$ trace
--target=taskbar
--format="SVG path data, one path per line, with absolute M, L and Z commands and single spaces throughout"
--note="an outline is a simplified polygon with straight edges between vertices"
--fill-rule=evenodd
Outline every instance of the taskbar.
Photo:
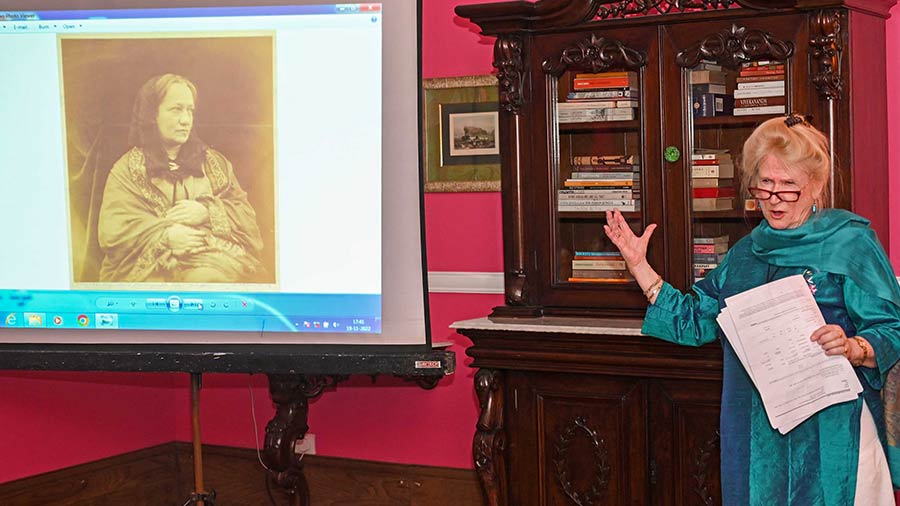
M 227 314 L 197 313 L 192 314 L 188 311 L 174 313 L 102 312 L 28 312 L 14 311 L 0 312 L 0 328 L 89 329 L 167 331 L 211 331 L 272 332 L 368 333 L 376 334 L 381 332 L 381 317 L 357 317 L 262 315 L 256 314 L 236 315 L 232 313 Z

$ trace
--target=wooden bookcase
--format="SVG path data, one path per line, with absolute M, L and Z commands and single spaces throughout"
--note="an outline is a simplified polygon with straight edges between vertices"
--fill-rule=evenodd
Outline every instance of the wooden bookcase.
M 479 370 L 476 387 L 483 406 L 474 445 L 476 465 L 490 505 L 719 504 L 717 427 L 721 363 L 718 345 L 687 351 L 636 334 L 647 302 L 636 283 L 611 279 L 587 282 L 573 274 L 575 256 L 615 251 L 602 232 L 606 217 L 599 207 L 562 212 L 579 157 L 625 155 L 636 165 L 634 209 L 624 214 L 636 231 L 658 224 L 647 255 L 651 265 L 678 289 L 688 290 L 697 275 L 693 244 L 700 238 L 727 237 L 729 247 L 762 220 L 759 211 L 746 210 L 737 168 L 718 185 L 735 188 L 731 202 L 716 210 L 699 211 L 692 158 L 702 150 L 724 152 L 737 162 L 743 141 L 757 124 L 777 114 L 695 115 L 692 107 L 702 91 L 694 87 L 703 70 L 714 70 L 731 99 L 737 83 L 763 61 L 784 83 L 782 95 L 765 103 L 813 115 L 812 123 L 831 137 L 834 158 L 832 206 L 851 209 L 870 219 L 884 246 L 888 247 L 888 181 L 884 19 L 895 1 L 787 0 L 604 2 L 593 0 L 539 0 L 457 6 L 456 13 L 496 38 L 494 59 L 499 85 L 505 285 L 506 302 L 483 321 L 459 323 L 456 328 L 474 342 L 468 353 Z M 627 75 L 637 107 L 617 121 L 588 121 L 596 111 L 572 116 L 575 88 L 611 71 Z

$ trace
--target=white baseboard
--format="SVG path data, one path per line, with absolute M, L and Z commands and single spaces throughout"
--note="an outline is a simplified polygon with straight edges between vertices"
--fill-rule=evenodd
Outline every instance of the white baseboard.
M 428 271 L 429 293 L 455 293 L 504 294 L 504 280 L 502 272 L 440 272 Z

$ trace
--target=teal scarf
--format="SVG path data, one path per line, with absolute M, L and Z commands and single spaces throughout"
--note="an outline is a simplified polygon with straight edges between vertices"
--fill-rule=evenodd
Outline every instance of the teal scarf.
M 793 229 L 781 230 L 773 229 L 765 220 L 751 232 L 752 253 L 763 261 L 781 267 L 801 267 L 814 264 L 823 271 L 848 277 L 865 291 L 900 308 L 900 289 L 891 264 L 868 220 L 848 211 L 837 209 L 829 209 L 813 215 L 805 224 Z M 900 479 L 900 367 L 895 367 L 891 364 L 879 364 L 882 374 L 886 375 L 881 393 L 884 408 L 887 443 L 887 456 L 896 485 Z

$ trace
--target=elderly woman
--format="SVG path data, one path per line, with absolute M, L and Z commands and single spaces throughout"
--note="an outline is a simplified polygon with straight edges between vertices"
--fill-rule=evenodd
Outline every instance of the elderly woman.
M 167 74 L 151 78 L 140 88 L 134 104 L 129 140 L 133 147 L 114 164 L 107 180 L 100 211 L 98 233 L 100 245 L 105 255 L 100 274 L 100 282 L 179 282 L 202 283 L 253 282 L 264 270 L 258 259 L 262 244 L 255 213 L 237 180 L 230 163 L 222 154 L 206 145 L 193 131 L 193 118 L 197 96 L 195 85 L 182 76 Z
M 743 144 L 742 178 L 750 194 L 758 200 L 765 220 L 730 249 L 720 266 L 694 285 L 692 293 L 684 295 L 663 280 L 646 261 L 647 244 L 656 225 L 649 225 L 640 237 L 633 233 L 619 212 L 607 213 L 606 234 L 617 247 L 650 302 L 642 332 L 678 344 L 697 346 L 715 341 L 721 335 L 715 320 L 727 297 L 789 275 L 804 274 L 827 323 L 810 336 L 829 355 L 843 355 L 854 367 L 865 390 L 857 400 L 827 407 L 783 436 L 770 426 L 759 394 L 726 339 L 721 339 L 724 360 L 721 433 L 723 505 L 833 506 L 894 506 L 894 497 L 885 446 L 890 442 L 887 456 L 893 456 L 895 439 L 885 435 L 885 407 L 879 394 L 900 354 L 900 290 L 888 259 L 867 220 L 845 210 L 823 209 L 830 165 L 827 139 L 796 113 L 786 118 L 773 118 L 761 124 Z M 900 464 L 892 470 L 900 476 Z

